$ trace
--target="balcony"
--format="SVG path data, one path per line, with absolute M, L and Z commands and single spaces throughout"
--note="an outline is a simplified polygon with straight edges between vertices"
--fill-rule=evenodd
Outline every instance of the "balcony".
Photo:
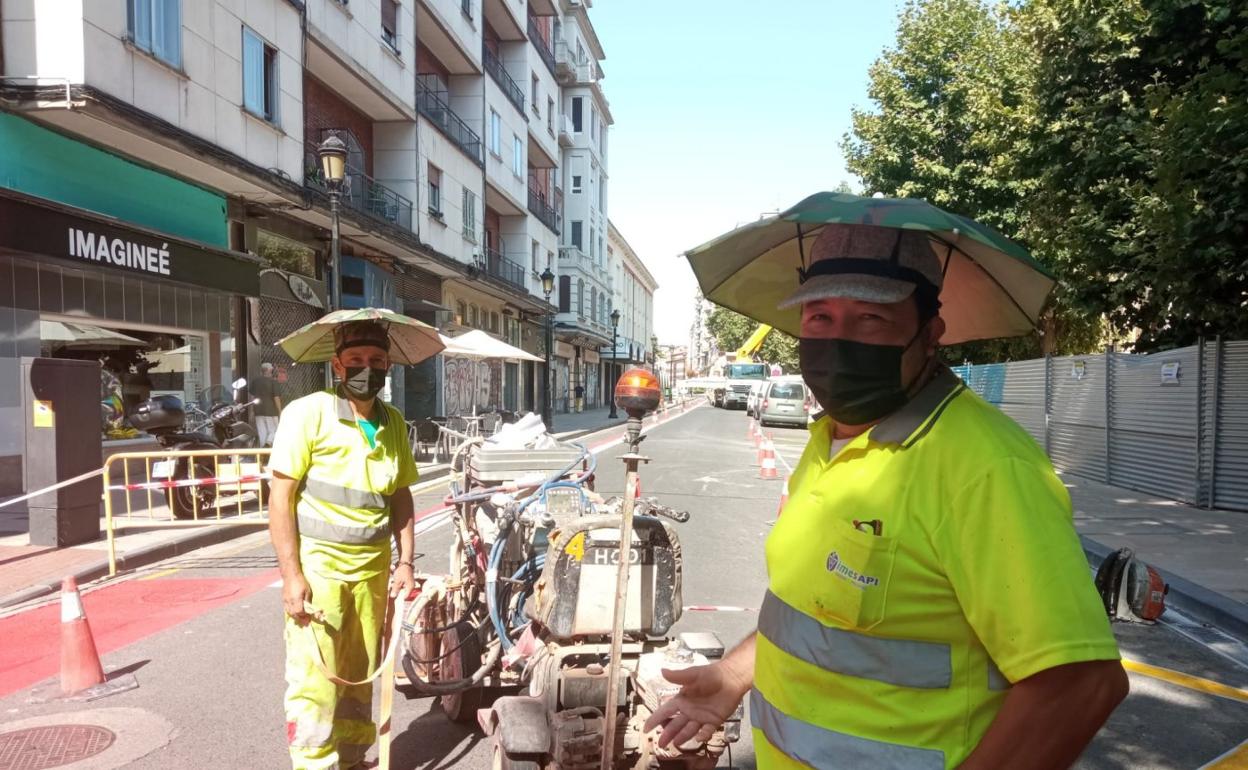
M 562 114 L 559 119 L 559 126 L 558 141 L 561 147 L 570 147 L 574 145 L 574 140 L 572 120 L 567 114 Z
M 554 55 L 550 48 L 548 41 L 544 36 L 536 21 L 535 17 L 529 15 L 528 22 L 528 33 L 529 39 L 533 46 L 538 51 L 539 56 L 549 69 L 553 76 L 556 72 L 556 63 Z
M 560 267 L 576 267 L 582 274 L 597 281 L 602 288 L 610 288 L 610 277 L 606 268 L 598 263 L 591 257 L 576 246 L 560 246 L 558 260 Z
M 599 68 L 596 61 L 588 57 L 583 56 L 579 58 L 565 40 L 559 40 L 556 44 L 556 61 L 555 76 L 560 85 L 566 86 L 573 85 L 595 85 L 601 77 Z
M 506 70 L 501 60 L 487 47 L 483 47 L 483 61 L 485 69 L 500 87 L 508 99 L 520 112 L 523 117 L 525 113 L 525 104 L 523 91 Z
M 446 137 L 466 154 L 479 166 L 484 168 L 483 146 L 479 136 L 449 107 L 444 96 L 446 92 L 440 90 L 437 76 L 425 75 L 418 75 L 416 83 L 416 104 L 418 112 L 432 122 Z
M 348 164 L 340 192 L 340 201 L 343 207 L 362 213 L 373 219 L 396 225 L 410 231 L 412 227 L 412 201 L 379 183 L 359 169 Z M 330 190 L 324 180 L 316 142 L 307 142 L 305 146 L 305 186 L 326 193 Z
M 477 267 L 492 276 L 521 289 L 527 291 L 525 268 L 516 262 L 506 259 L 499 251 L 487 248 L 483 259 L 478 256 Z
M 533 185 L 529 185 L 528 204 L 529 211 L 554 233 L 559 236 L 560 230 L 560 211 L 548 201 L 547 194 Z

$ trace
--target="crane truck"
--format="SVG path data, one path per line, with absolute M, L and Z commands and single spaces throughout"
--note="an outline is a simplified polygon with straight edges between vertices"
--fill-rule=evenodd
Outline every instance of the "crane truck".
M 754 360 L 772 327 L 768 325 L 760 325 L 742 345 L 734 352 L 725 354 L 723 362 L 717 362 L 717 368 L 722 367 L 722 380 L 717 383 L 712 391 L 712 403 L 717 407 L 730 408 L 738 406 L 742 408 L 746 407 L 751 387 L 757 382 L 768 379 L 771 368 L 766 364 Z

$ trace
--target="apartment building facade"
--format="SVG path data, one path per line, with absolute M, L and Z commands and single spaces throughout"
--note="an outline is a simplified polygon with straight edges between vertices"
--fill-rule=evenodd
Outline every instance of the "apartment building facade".
M 611 385 L 624 370 L 632 366 L 652 366 L 655 360 L 654 294 L 658 288 L 658 283 L 635 251 L 613 223 L 608 220 L 607 263 L 613 286 L 613 310 L 620 312 L 618 325 L 613 328 L 614 348 L 608 347 L 603 354 L 605 393 L 609 398 Z
M 71 355 L 103 359 L 126 403 L 144 389 L 195 397 L 200 390 L 274 362 L 290 398 L 323 385 L 323 366 L 294 364 L 272 343 L 326 309 L 331 201 L 316 150 L 332 135 L 347 146 L 347 172 L 341 191 L 342 305 L 385 305 L 454 332 L 477 327 L 544 357 L 544 319 L 564 297 L 562 276 L 548 299 L 539 280 L 545 268 L 589 280 L 587 314 L 560 313 L 555 354 L 568 363 L 594 360 L 603 344 L 610 282 L 588 259 L 605 259 L 607 128 L 612 121 L 600 86 L 602 52 L 587 15 L 587 2 L 520 0 L 130 0 L 69 4 L 0 0 L 0 202 L 12 216 L 41 216 L 71 230 L 117 241 L 172 252 L 170 264 L 103 252 L 81 258 L 73 243 L 0 242 L 0 283 L 23 290 L 0 292 L 0 393 L 15 393 L 21 356 Z M 480 407 L 536 409 L 546 377 L 543 366 L 438 359 L 394 370 L 386 396 L 412 419 Z M 53 338 L 69 322 L 105 329 L 134 340 L 107 351 Z M 566 166 L 581 168 L 574 209 L 579 233 L 574 241 L 567 227 Z M 16 436 L 17 405 L 0 399 L 0 435 Z M 0 444 L 0 477 L 9 479 L 18 447 Z M 125 441 L 129 433 L 118 423 L 105 440 Z M 563 366 L 565 392 L 575 366 Z

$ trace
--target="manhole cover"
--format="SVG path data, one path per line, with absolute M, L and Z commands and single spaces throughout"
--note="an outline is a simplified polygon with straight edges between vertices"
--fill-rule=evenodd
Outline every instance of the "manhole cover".
M 28 728 L 0 734 L 0 770 L 40 770 L 59 767 L 98 755 L 112 745 L 116 736 L 112 731 L 95 725 L 63 724 Z

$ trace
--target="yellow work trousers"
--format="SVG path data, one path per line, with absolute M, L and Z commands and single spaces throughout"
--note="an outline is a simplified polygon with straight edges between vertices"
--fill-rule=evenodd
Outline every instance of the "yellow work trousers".
M 344 688 L 326 679 L 317 666 L 309 637 L 288 615 L 286 619 L 285 712 L 289 749 L 294 770 L 344 770 L 363 760 L 377 733 L 372 716 L 372 683 Z M 382 629 L 387 599 L 388 576 L 386 572 L 355 583 L 323 577 L 310 568 L 304 572 L 312 594 L 311 603 L 324 614 L 324 621 L 310 623 L 327 667 L 344 680 L 359 681 L 371 674 L 380 659 Z

